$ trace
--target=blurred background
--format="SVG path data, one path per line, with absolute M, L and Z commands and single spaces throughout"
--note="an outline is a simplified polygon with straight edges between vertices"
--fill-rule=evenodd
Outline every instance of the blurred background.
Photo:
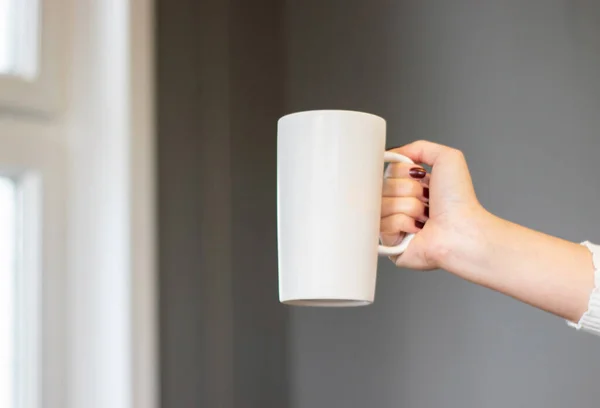
M 0 408 L 9 408 L 374 407 L 593 407 L 600 401 L 600 340 L 567 327 L 562 320 L 439 271 L 423 273 L 397 269 L 385 259 L 380 260 L 375 304 L 366 308 L 332 309 L 289 308 L 278 303 L 276 228 L 276 121 L 283 114 L 306 109 L 353 109 L 379 114 L 388 121 L 387 148 L 423 138 L 464 150 L 480 200 L 493 214 L 572 241 L 599 241 L 600 112 L 600 4 L 592 0 L 475 1 L 241 0 L 0 0 Z
M 600 134 L 600 5 L 592 1 L 262 1 L 257 2 L 159 1 L 157 7 L 158 126 L 162 401 L 166 407 L 231 405 L 265 407 L 536 407 L 595 406 L 600 398 L 598 339 L 568 329 L 563 321 L 441 272 L 421 273 L 395 269 L 385 258 L 380 261 L 376 301 L 371 307 L 333 310 L 290 308 L 277 305 L 275 190 L 276 119 L 282 114 L 298 110 L 332 108 L 360 110 L 379 114 L 388 121 L 388 148 L 419 139 L 429 139 L 463 149 L 470 164 L 479 198 L 491 212 L 536 229 L 575 241 L 598 237 L 600 222 L 597 214 Z

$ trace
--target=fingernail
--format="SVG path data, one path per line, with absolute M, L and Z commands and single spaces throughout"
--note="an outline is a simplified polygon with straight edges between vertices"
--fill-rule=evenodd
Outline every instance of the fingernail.
M 429 207 L 426 206 L 424 211 L 424 215 L 427 217 L 429 217 Z
M 422 179 L 426 176 L 426 172 L 425 169 L 417 167 L 416 167 L 409 169 L 409 175 L 413 178 L 418 179 Z
M 420 229 L 422 229 L 424 227 L 425 223 L 417 220 L 415 220 L 415 226 Z
M 429 197 L 429 189 L 428 187 L 424 187 L 423 190 L 423 196 L 428 199 Z

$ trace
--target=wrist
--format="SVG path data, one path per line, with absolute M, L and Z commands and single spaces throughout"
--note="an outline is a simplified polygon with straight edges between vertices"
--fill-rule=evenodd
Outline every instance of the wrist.
M 441 249 L 438 253 L 437 263 L 443 269 L 467 280 L 481 284 L 483 283 L 485 271 L 489 269 L 486 264 L 490 262 L 491 256 L 494 246 L 493 240 L 501 236 L 502 225 L 507 222 L 499 218 L 480 207 L 462 218 L 462 222 L 453 228 L 449 238 L 441 245 Z

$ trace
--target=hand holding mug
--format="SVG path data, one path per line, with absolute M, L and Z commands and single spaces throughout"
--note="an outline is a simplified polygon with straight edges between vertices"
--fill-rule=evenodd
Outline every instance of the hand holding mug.
M 598 333 L 598 280 L 595 262 L 600 253 L 600 247 L 587 241 L 582 245 L 535 231 L 499 218 L 486 211 L 477 200 L 466 161 L 460 151 L 431 142 L 419 141 L 385 152 L 385 120 L 374 115 L 349 111 L 314 111 L 288 115 L 278 122 L 278 236 L 280 300 L 286 304 L 313 306 L 354 306 L 371 304 L 374 299 L 378 255 L 389 255 L 397 266 L 425 270 L 441 268 L 469 281 L 497 291 L 564 318 L 577 327 Z M 393 163 L 387 167 L 385 181 L 382 174 L 384 159 Z M 419 164 L 431 166 L 431 174 L 426 174 Z M 378 233 L 383 245 L 377 245 Z
M 486 212 L 477 200 L 466 161 L 463 155 L 459 150 L 427 141 L 418 141 L 390 151 L 405 155 L 417 163 L 425 164 L 432 167 L 432 174 L 424 174 L 422 167 L 399 163 L 391 163 L 386 170 L 383 188 L 381 228 L 380 235 L 382 242 L 387 245 L 394 245 L 401 240 L 406 233 L 417 233 L 403 255 L 389 257 L 400 267 L 425 270 L 444 268 L 444 263 L 452 253 L 452 245 L 458 242 L 471 239 L 469 232 Z

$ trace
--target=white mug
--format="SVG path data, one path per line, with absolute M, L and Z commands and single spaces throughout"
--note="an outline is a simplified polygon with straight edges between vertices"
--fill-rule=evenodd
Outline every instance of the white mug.
M 361 112 L 337 110 L 318 110 L 289 114 L 278 120 L 277 180 L 279 291 L 280 301 L 286 304 L 305 306 L 357 306 L 370 304 L 374 301 L 378 255 L 399 255 L 406 249 L 414 234 L 408 234 L 399 245 L 392 247 L 378 245 L 384 161 L 414 163 L 410 159 L 397 153 L 385 152 L 386 122 L 379 116 Z

